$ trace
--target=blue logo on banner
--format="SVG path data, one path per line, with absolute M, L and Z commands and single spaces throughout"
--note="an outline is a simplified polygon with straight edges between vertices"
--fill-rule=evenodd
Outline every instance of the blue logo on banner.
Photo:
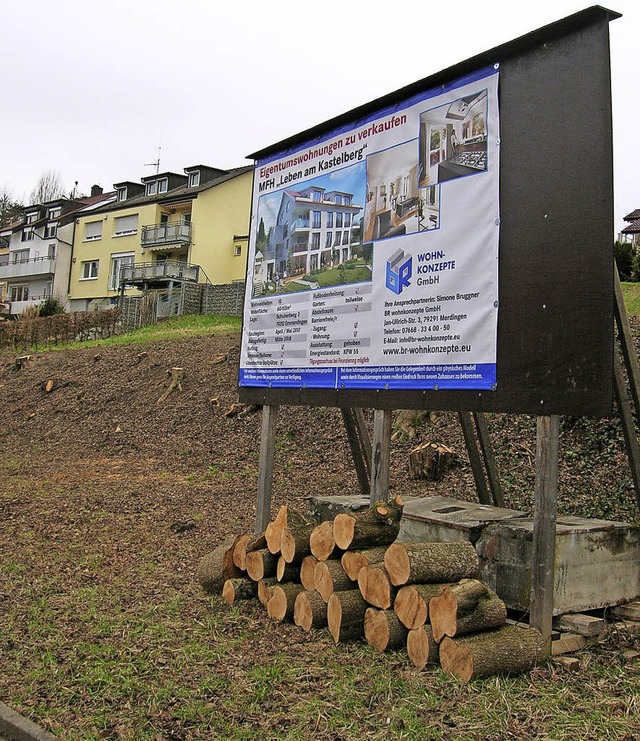
M 395 293 L 400 294 L 402 290 L 410 285 L 410 280 L 412 273 L 412 256 L 406 256 L 402 249 L 398 249 L 389 259 L 386 264 L 386 287 Z

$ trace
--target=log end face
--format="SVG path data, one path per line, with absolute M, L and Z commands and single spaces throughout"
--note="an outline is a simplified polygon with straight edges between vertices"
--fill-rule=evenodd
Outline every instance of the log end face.
M 312 624 L 312 612 L 308 596 L 305 592 L 301 592 L 296 598 L 294 606 L 294 623 L 306 632 L 310 631 Z
M 429 656 L 429 639 L 427 634 L 423 627 L 409 630 L 407 637 L 407 653 L 412 665 L 421 670 L 427 664 Z
M 327 625 L 336 645 L 339 643 L 341 623 L 342 621 L 342 607 L 340 601 L 334 593 L 329 598 L 327 605 Z
M 334 518 L 333 525 L 333 532 L 336 545 L 343 550 L 347 550 L 353 540 L 355 530 L 356 520 L 354 517 L 345 513 L 340 513 Z
M 282 557 L 286 563 L 293 563 L 295 556 L 295 540 L 289 529 L 284 529 L 281 534 L 280 543 L 280 552 Z
M 332 553 L 336 544 L 333 532 L 333 521 L 325 521 L 313 529 L 309 538 L 309 545 L 312 555 L 321 561 L 326 561 Z
M 410 574 L 410 560 L 405 546 L 400 543 L 392 543 L 387 549 L 385 553 L 384 560 L 385 567 L 389 575 L 389 579 L 394 586 L 400 586 L 404 584 L 408 581 Z
M 271 597 L 267 604 L 267 614 L 273 619 L 277 621 L 281 621 L 285 618 L 287 603 L 287 598 L 284 590 L 280 587 L 274 587 L 271 593 Z
M 231 580 L 226 580 L 223 587 L 222 594 L 223 599 L 230 604 L 234 603 L 235 595 L 235 591 L 233 583 Z

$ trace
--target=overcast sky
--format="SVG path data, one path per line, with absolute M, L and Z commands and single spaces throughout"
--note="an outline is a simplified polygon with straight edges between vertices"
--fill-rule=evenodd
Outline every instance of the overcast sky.
M 205 164 L 227 168 L 246 164 L 246 155 L 364 103 L 589 6 L 587 2 L 560 0 L 520 3 L 513 0 L 457 0 L 448 4 L 426 0 L 379 3 L 369 0 L 318 3 L 284 0 L 112 0 L 102 3 L 74 0 L 0 0 L 0 26 L 2 33 L 0 148 L 0 186 L 9 188 L 17 198 L 27 198 L 43 170 L 55 169 L 68 191 L 77 180 L 83 193 L 95 182 L 110 190 L 114 182 L 152 175 L 160 146 L 161 171 L 181 171 L 186 165 Z M 639 0 L 616 0 L 606 7 L 624 14 L 610 24 L 614 126 L 615 230 L 623 228 L 622 216 L 640 206 L 638 129 L 640 124 L 640 69 L 637 40 L 640 36 Z

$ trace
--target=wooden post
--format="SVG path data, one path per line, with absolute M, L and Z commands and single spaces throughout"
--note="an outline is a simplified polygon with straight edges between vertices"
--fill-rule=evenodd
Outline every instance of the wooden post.
M 621 362 L 614 351 L 613 365 L 614 377 L 614 390 L 619 413 L 621 420 L 624 439 L 635 489 L 637 505 L 640 509 L 640 447 L 636 433 L 634 418 L 628 397 L 627 388 Z
M 495 461 L 495 457 L 491 441 L 485 416 L 481 411 L 480 413 L 473 413 L 478 439 L 484 462 L 489 486 L 494 506 L 504 508 L 505 506 L 503 494 Z
M 530 610 L 530 625 L 540 631 L 546 642 L 547 650 L 550 651 L 554 593 L 554 572 L 558 473 L 559 415 L 537 417 L 536 479 L 532 553 Z
M 368 474 L 370 474 L 372 466 L 371 454 L 371 440 L 362 408 L 356 407 L 352 409 L 352 410 L 360 441 L 361 448 L 367 468 Z
M 458 414 L 462 429 L 478 495 L 479 501 L 483 504 L 488 505 L 492 505 L 492 500 L 488 490 L 482 466 L 482 462 L 478 451 L 470 412 L 458 412 Z
M 259 474 L 257 496 L 255 533 L 263 532 L 271 517 L 271 499 L 275 445 L 275 431 L 278 413 L 279 405 L 264 405 L 263 410 L 259 468 Z
M 390 447 L 392 419 L 392 411 L 385 409 L 374 409 L 374 429 L 372 451 L 372 468 L 370 498 L 370 502 L 382 501 L 387 502 L 389 498 Z
M 370 492 L 370 487 L 369 476 L 361 438 L 359 436 L 353 408 L 341 408 L 341 411 L 350 448 L 361 492 L 364 496 L 368 496 Z
M 617 268 L 615 268 L 614 277 L 615 301 L 614 309 L 618 332 L 629 380 L 629 384 L 633 401 L 635 407 L 636 415 L 640 415 L 640 367 L 635 350 L 627 313 L 622 292 L 621 285 Z

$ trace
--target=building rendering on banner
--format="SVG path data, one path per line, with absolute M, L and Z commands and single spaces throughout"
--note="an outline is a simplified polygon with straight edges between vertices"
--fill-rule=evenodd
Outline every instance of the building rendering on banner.
M 142 178 L 141 182 L 125 181 L 114 184 L 117 200 L 77 220 L 74 242 L 74 256 L 70 284 L 70 307 L 72 311 L 99 309 L 115 305 L 121 295 L 137 295 L 148 288 L 171 289 L 191 283 L 227 284 L 244 280 L 252 178 L 252 167 L 243 167 L 227 170 L 201 165 L 184 168 L 184 174 L 165 172 Z
M 338 265 L 351 259 L 353 246 L 360 243 L 361 228 L 357 218 L 363 207 L 353 202 L 353 194 L 336 190 L 330 191 L 320 187 L 310 187 L 300 190 L 287 189 L 282 192 L 276 223 L 269 231 L 265 253 L 256 260 L 255 269 L 260 272 L 259 279 L 263 281 L 272 281 L 276 275 L 280 277 L 303 275 L 319 269 Z
M 24 211 L 24 219 L 7 226 L 0 233 L 4 248 L 0 252 L 0 284 L 4 283 L 3 293 L 5 312 L 15 317 L 31 306 L 40 306 L 46 299 L 54 299 L 65 309 L 69 309 L 68 295 L 70 270 L 72 262 L 72 248 L 75 222 L 80 214 L 90 213 L 94 209 L 114 199 L 115 193 L 103 193 L 102 188 L 94 184 L 89 197 L 59 198 L 45 203 L 30 205 Z

